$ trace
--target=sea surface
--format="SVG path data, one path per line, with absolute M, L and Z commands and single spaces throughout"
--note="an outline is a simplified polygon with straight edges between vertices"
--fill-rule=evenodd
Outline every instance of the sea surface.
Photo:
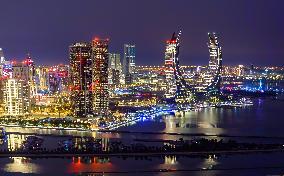
M 150 120 L 144 120 L 130 126 L 122 127 L 117 130 L 130 132 L 126 133 L 106 133 L 48 130 L 26 129 L 12 127 L 6 128 L 6 132 L 20 132 L 16 134 L 10 134 L 7 141 L 0 144 L 1 149 L 13 150 L 19 148 L 29 133 L 35 133 L 40 135 L 51 134 L 51 136 L 42 136 L 45 140 L 43 145 L 47 148 L 56 148 L 59 141 L 70 138 L 72 136 L 79 138 L 83 136 L 92 136 L 96 138 L 101 138 L 105 141 L 120 140 L 127 143 L 132 143 L 134 139 L 166 139 L 177 140 L 180 138 L 187 139 L 196 138 L 189 134 L 220 135 L 227 135 L 238 141 L 271 143 L 275 142 L 284 144 L 284 101 L 270 98 L 264 99 L 254 99 L 254 105 L 241 108 L 206 108 L 176 116 L 170 115 Z M 165 176 L 170 175 L 274 175 L 284 175 L 284 152 L 282 153 L 261 153 L 245 154 L 223 155 L 213 155 L 206 157 L 171 156 L 155 157 L 82 157 L 60 158 L 28 158 L 20 157 L 0 158 L 0 175 L 20 175 L 24 174 L 29 175 L 76 175 L 80 174 L 85 175 L 89 174 L 98 175 L 161 175 Z M 259 136 L 255 139 L 253 136 Z

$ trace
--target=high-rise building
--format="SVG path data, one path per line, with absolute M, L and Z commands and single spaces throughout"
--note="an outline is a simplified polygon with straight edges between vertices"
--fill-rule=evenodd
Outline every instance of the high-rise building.
M 172 36 L 171 40 L 167 41 L 165 56 L 165 64 L 164 68 L 166 76 L 166 80 L 167 90 L 165 96 L 167 98 L 174 98 L 176 103 L 180 105 L 181 104 L 190 103 L 195 101 L 192 87 L 186 82 L 181 70 L 179 62 L 180 41 L 181 35 L 181 29 L 176 35 L 175 31 Z
M 60 79 L 60 93 L 63 92 L 64 92 L 68 91 L 69 79 L 69 75 L 70 69 L 69 65 L 63 65 L 61 64 L 57 66 L 58 71 L 58 75 Z
M 35 66 L 33 61 L 31 57 L 29 56 L 21 62 L 12 62 L 12 78 L 25 81 L 25 85 L 26 83 L 28 87 L 29 85 L 30 95 L 30 96 L 34 96 L 37 95 L 36 77 L 35 72 Z
M 102 117 L 106 117 L 109 113 L 109 106 L 108 77 L 108 67 L 109 57 L 108 48 L 109 40 L 107 39 L 101 39 L 95 38 L 92 42 L 92 47 L 93 75 L 92 87 L 93 95 L 93 112 L 97 115 L 101 116 Z
M 49 78 L 48 74 L 49 76 L 49 67 L 45 66 L 40 66 L 35 69 L 36 80 L 37 90 L 40 92 L 46 92 L 48 91 L 49 83 L 48 78 Z
M 49 94 L 53 94 L 60 93 L 60 77 L 59 77 L 57 68 L 54 66 L 53 68 L 52 66 L 49 70 L 48 75 L 48 90 Z
M 133 83 L 133 80 L 135 76 L 135 58 L 136 52 L 135 45 L 129 44 L 124 44 L 124 55 L 123 66 L 123 70 L 125 78 L 125 84 L 129 84 Z
M 220 46 L 215 33 L 208 33 L 209 41 L 208 45 L 210 57 L 209 59 L 209 63 L 208 70 L 206 78 L 205 78 L 208 89 L 208 91 L 213 93 L 215 94 L 219 94 L 220 92 L 221 77 L 222 69 L 222 55 L 221 46 Z
M 15 116 L 28 114 L 30 111 L 30 97 L 29 92 L 30 94 L 29 88 L 25 82 L 24 80 L 12 79 L 8 79 L 4 81 L 4 95 L 5 113 L 6 115 L 10 115 Z
M 177 42 L 175 38 L 175 34 L 173 34 L 172 39 L 167 41 L 166 44 L 165 56 L 165 60 L 164 69 L 166 77 L 166 85 L 167 87 L 166 98 L 173 98 L 175 95 L 177 89 L 176 85 L 176 81 L 174 71 L 175 58 L 177 51 Z
M 0 48 L 0 64 L 3 64 L 5 61 L 4 52 L 3 54 L 3 50 L 4 49 Z
M 88 43 L 73 43 L 69 48 L 70 70 L 70 78 L 71 100 L 72 104 L 73 114 L 76 117 L 87 117 L 92 114 L 92 92 L 91 88 L 92 82 L 92 66 L 91 49 L 91 45 Z
M 10 61 L 5 61 L 5 60 L 2 48 L 0 48 L 0 105 L 3 105 L 4 103 L 4 80 L 11 78 L 12 78 L 12 65 Z
M 109 78 L 109 84 L 112 85 L 119 85 L 122 77 L 122 67 L 120 58 L 120 54 L 114 53 L 110 53 L 109 56 L 109 65 L 108 67 L 109 71 L 109 75 L 108 80 Z
M 3 79 L 12 78 L 13 69 L 12 68 L 12 62 L 8 61 L 6 61 L 2 64 L 1 71 L 1 76 Z
M 244 70 L 245 72 L 244 67 L 244 65 L 238 65 L 237 72 L 237 76 L 240 76 L 238 77 L 244 76 Z
M 11 67 L 10 69 L 10 64 L 5 65 L 5 69 L 6 79 L 7 79 L 5 85 L 4 95 L 9 96 L 5 97 L 6 101 L 5 106 L 6 104 L 6 114 L 8 114 L 21 115 L 30 113 L 31 109 L 31 100 L 36 94 L 37 96 L 37 90 L 35 74 L 35 68 L 34 63 L 30 56 L 29 55 L 21 62 L 12 61 L 11 63 Z M 18 103 L 15 103 L 15 98 L 17 99 Z M 10 70 L 11 68 L 12 72 L 10 74 Z M 11 95 L 14 99 L 9 97 Z M 14 108 L 14 110 L 13 110 L 9 108 Z M 18 93 L 18 95 L 15 94 Z
M 253 74 L 255 70 L 254 69 L 254 65 L 252 64 L 251 63 L 250 68 L 249 74 L 252 75 Z
M 48 73 L 48 89 L 49 93 L 53 94 L 57 93 L 61 93 L 68 90 L 69 80 L 68 76 L 69 74 L 69 66 L 67 65 L 55 65 L 57 66 L 50 67 Z

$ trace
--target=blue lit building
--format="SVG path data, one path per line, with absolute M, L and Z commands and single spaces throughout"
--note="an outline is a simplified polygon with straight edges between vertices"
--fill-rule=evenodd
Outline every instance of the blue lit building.
M 123 70 L 125 78 L 125 84 L 131 84 L 133 81 L 135 74 L 135 64 L 136 50 L 135 45 L 129 44 L 124 44 L 124 51 L 123 66 Z

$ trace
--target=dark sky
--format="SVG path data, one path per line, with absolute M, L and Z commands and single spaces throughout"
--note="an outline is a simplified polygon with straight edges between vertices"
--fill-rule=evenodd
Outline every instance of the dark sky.
M 223 49 L 224 64 L 231 65 L 237 64 L 274 65 L 283 66 L 284 62 L 284 0 L 278 0 L 6 0 L 2 0 L 0 8 L 0 45 L 3 49 L 7 59 L 15 58 L 21 59 L 29 52 L 38 64 L 49 64 L 68 63 L 68 46 L 72 43 L 78 41 L 90 41 L 94 36 L 110 38 L 110 52 L 122 52 L 124 43 L 135 43 L 137 48 L 137 65 L 162 65 L 164 56 L 165 42 L 180 26 L 182 30 L 181 64 L 198 65 L 207 64 L 208 60 L 207 37 L 207 32 L 213 31 L 219 34 L 219 39 Z

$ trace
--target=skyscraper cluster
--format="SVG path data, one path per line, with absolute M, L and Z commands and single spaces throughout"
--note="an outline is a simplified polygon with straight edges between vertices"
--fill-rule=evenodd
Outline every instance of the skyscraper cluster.
M 42 105 L 40 101 L 41 101 L 43 96 L 47 96 L 58 95 L 68 90 L 69 78 L 68 71 L 69 73 L 69 66 L 63 65 L 59 65 L 50 67 L 46 66 L 36 66 L 33 59 L 29 55 L 21 61 L 13 60 L 5 60 L 2 48 L 0 51 L 1 58 L 0 69 L 1 78 L 0 83 L 0 106 L 3 114 L 10 116 L 17 116 L 30 115 L 32 112 L 32 106 L 38 105 Z
M 73 113 L 74 117 L 107 117 L 109 114 L 109 105 L 110 87 L 114 87 L 123 84 L 131 84 L 135 73 L 135 45 L 124 44 L 124 56 L 123 69 L 121 63 L 120 54 L 116 53 L 110 53 L 108 48 L 109 44 L 109 39 L 103 39 L 95 38 L 89 43 L 75 43 L 69 47 L 70 64 L 71 94 L 71 98 Z
M 175 32 L 171 39 L 167 41 L 166 46 L 165 55 L 164 74 L 165 72 L 166 92 L 165 97 L 170 99 L 174 97 L 176 102 L 183 103 L 193 101 L 194 93 L 200 90 L 204 91 L 207 95 L 211 96 L 212 95 L 216 96 L 220 94 L 220 89 L 222 69 L 222 55 L 221 48 L 218 41 L 215 33 L 208 33 L 209 41 L 208 45 L 209 51 L 209 63 L 207 71 L 205 75 L 195 77 L 196 80 L 199 80 L 201 78 L 202 85 L 201 90 L 199 86 L 194 86 L 194 87 L 190 85 L 186 82 L 179 65 L 179 57 L 178 59 L 179 52 L 179 48 L 180 40 L 179 42 L 181 32 L 176 36 Z
M 135 76 L 135 45 L 129 44 L 124 44 L 124 49 L 123 62 L 121 62 L 121 58 L 119 53 L 110 53 L 108 49 L 109 39 L 104 40 L 96 38 L 89 42 L 80 42 L 72 44 L 69 48 L 69 65 L 43 66 L 35 66 L 34 61 L 29 55 L 21 62 L 15 60 L 6 62 L 2 48 L 0 48 L 0 66 L 1 78 L 0 85 L 1 89 L 0 94 L 1 104 L 4 109 L 4 114 L 15 116 L 27 115 L 33 113 L 30 106 L 37 105 L 35 106 L 48 105 L 56 101 L 52 97 L 68 96 L 70 99 L 72 116 L 77 117 L 107 117 L 109 113 L 109 104 L 110 90 L 124 84 L 131 85 Z M 37 111 L 41 111 L 39 106 Z
M 125 89 L 130 92 L 139 90 L 139 86 L 144 83 L 137 81 L 144 79 L 143 82 L 148 84 L 160 84 L 159 86 L 155 86 L 152 90 L 163 92 L 166 99 L 171 99 L 180 104 L 188 103 L 192 103 L 196 93 L 200 90 L 215 95 L 220 94 L 220 88 L 222 68 L 222 54 L 220 46 L 215 33 L 208 33 L 209 40 L 208 44 L 209 52 L 209 64 L 204 75 L 200 73 L 200 68 L 192 78 L 185 76 L 184 71 L 179 64 L 179 54 L 181 31 L 172 35 L 171 39 L 166 42 L 164 66 L 161 71 L 156 72 L 154 76 L 150 74 L 148 75 L 138 74 L 138 70 L 135 64 L 136 56 L 136 46 L 133 44 L 124 44 L 123 49 L 123 62 L 121 62 L 121 55 L 117 52 L 109 52 L 109 39 L 103 39 L 95 38 L 89 42 L 76 42 L 69 46 L 69 65 L 43 66 L 36 67 L 32 58 L 29 56 L 21 62 L 9 61 L 5 61 L 2 48 L 0 51 L 1 76 L 2 80 L 0 85 L 2 89 L 1 99 L 5 105 L 5 115 L 23 115 L 31 113 L 31 104 L 42 105 L 42 95 L 57 97 L 64 96 L 69 98 L 64 99 L 69 102 L 66 113 L 67 114 L 71 111 L 71 116 L 79 118 L 98 119 L 107 119 L 111 117 L 110 110 L 110 98 L 116 98 L 115 91 L 121 89 Z M 187 79 L 192 79 L 193 77 L 200 82 L 202 82 L 202 88 L 197 88 L 189 84 Z M 140 89 L 148 90 L 149 87 Z M 60 108 L 56 110 L 60 112 Z

